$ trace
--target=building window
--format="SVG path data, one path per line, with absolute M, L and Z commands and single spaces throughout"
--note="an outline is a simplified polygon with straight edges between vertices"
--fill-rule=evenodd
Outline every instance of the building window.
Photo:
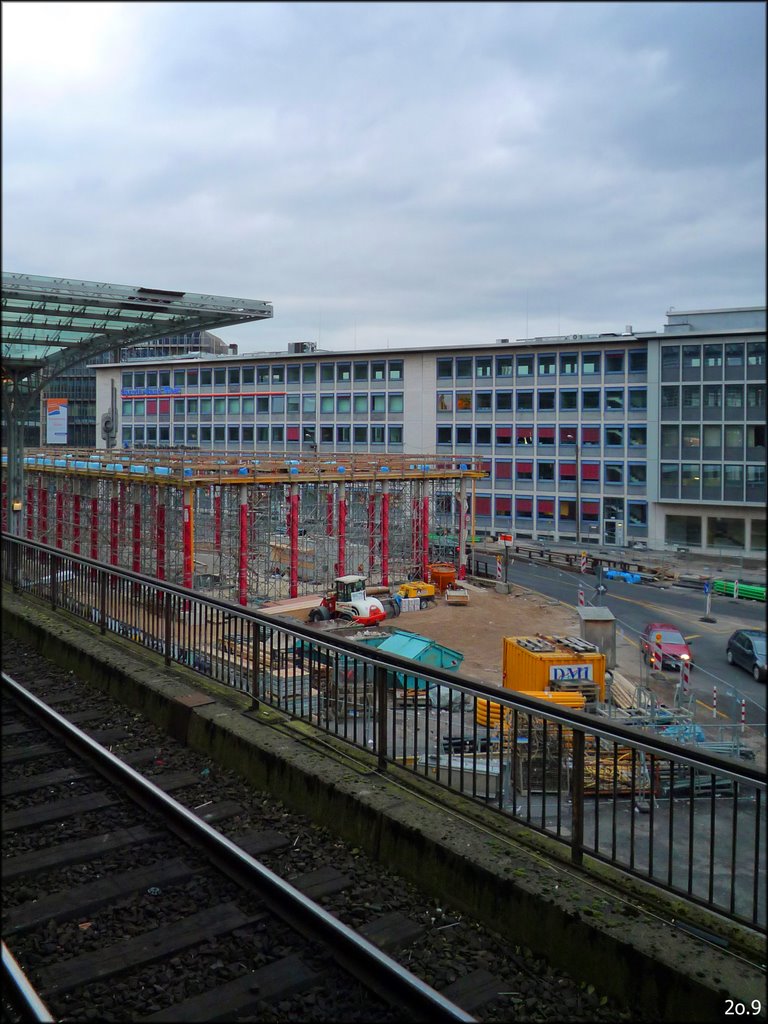
M 620 352 L 613 353 L 605 353 L 605 370 L 606 374 L 610 373 L 615 374 L 622 374 L 624 369 L 624 353 Z
M 468 412 L 472 410 L 473 393 L 468 391 L 466 392 L 456 392 L 456 408 L 458 412 Z
M 254 384 L 255 376 L 255 366 L 246 366 L 242 368 L 242 383 L 244 386 L 248 385 L 252 386 Z M 298 383 L 299 366 L 295 366 L 291 368 L 296 371 L 296 383 Z
M 697 454 L 701 444 L 701 427 L 697 425 L 682 427 L 682 436 L 683 456 L 693 457 Z
M 229 425 L 227 429 L 227 440 L 229 445 L 238 445 L 240 440 L 240 428 L 236 425 Z M 191 428 L 190 427 L 188 430 L 188 438 Z
M 668 545 L 682 544 L 688 546 L 700 547 L 702 534 L 701 529 L 701 517 L 695 516 L 666 515 L 665 520 L 665 540 Z
M 598 426 L 592 427 L 586 427 L 582 427 L 582 447 L 600 447 L 600 429 Z
M 641 411 L 647 411 L 647 388 L 629 388 L 629 409 L 634 412 Z
M 320 382 L 323 383 L 330 384 L 334 383 L 335 377 L 335 368 L 333 363 L 320 363 Z
M 518 355 L 516 363 L 516 375 L 519 377 L 527 377 L 533 375 L 534 367 L 534 359 L 533 355 Z
M 683 371 L 693 369 L 700 369 L 701 365 L 701 346 L 697 345 L 684 345 L 682 348 L 682 365 Z
M 680 351 L 679 347 L 663 347 L 661 351 L 661 367 L 663 379 L 670 379 L 679 378 L 680 370 Z
M 214 386 L 219 386 L 226 387 L 226 368 L 221 368 L 214 368 L 213 377 Z M 192 375 L 196 375 L 196 371 L 188 371 L 188 378 L 187 382 L 188 386 L 192 385 Z
M 582 358 L 582 375 L 594 375 L 600 373 L 600 353 L 583 353 Z
M 703 350 L 704 354 L 704 365 L 708 368 L 717 368 L 722 367 L 723 357 L 723 350 L 722 345 L 705 345 Z
M 267 365 L 259 365 L 256 369 L 256 383 L 259 385 L 268 385 L 269 381 L 270 367 Z
M 531 426 L 523 427 L 525 426 L 516 427 L 516 442 L 517 446 L 526 445 L 533 445 L 533 427 Z
M 575 353 L 562 353 L 560 357 L 560 371 L 561 375 L 574 375 L 578 374 L 578 355 Z
M 516 518 L 527 519 L 531 519 L 533 512 L 533 502 L 532 498 L 519 497 L 515 499 L 515 514 Z
M 555 446 L 555 426 L 540 426 L 537 431 L 538 437 L 538 444 L 542 446 Z
M 368 411 L 368 394 L 357 394 L 353 396 L 353 409 L 355 414 L 366 414 Z
M 402 445 L 403 441 L 403 428 L 400 426 L 390 426 L 388 429 L 388 443 L 394 445 Z
M 284 431 L 284 427 L 280 425 L 276 425 L 271 427 L 271 440 L 273 444 L 283 445 L 285 434 Z
M 336 402 L 336 410 L 338 414 L 348 415 L 351 411 L 351 396 L 348 394 L 344 395 L 338 395 Z
M 582 409 L 585 411 L 596 411 L 600 409 L 600 391 L 595 389 L 596 390 L 586 390 L 582 391 Z
M 744 402 L 744 390 L 743 385 L 725 385 L 725 406 L 729 409 L 739 409 L 743 408 Z
M 541 482 L 552 482 L 555 478 L 555 466 L 554 462 L 539 461 L 537 465 L 537 479 Z
M 624 477 L 624 468 L 623 463 L 606 463 L 604 469 L 604 478 L 606 484 L 619 484 L 623 483 Z
M 469 426 L 456 426 L 456 445 L 469 446 L 472 442 L 472 428 Z
M 122 403 L 122 413 L 123 417 L 131 417 L 133 413 L 133 402 L 129 400 L 123 400 Z
M 385 381 L 386 365 L 384 361 L 375 361 L 371 363 L 371 380 L 375 382 L 381 382 Z
M 302 396 L 302 411 L 304 415 L 316 413 L 317 401 L 317 397 L 314 395 L 305 395 Z
M 281 395 L 273 395 L 271 403 L 271 412 L 274 414 L 284 414 L 285 410 L 285 396 Z
M 766 426 L 762 424 L 760 425 L 747 425 L 747 448 L 761 448 L 765 449 L 766 445 Z
M 261 444 L 268 444 L 269 440 L 269 430 L 268 426 L 256 426 L 256 443 Z M 214 431 L 218 431 L 220 428 L 216 427 Z
M 476 357 L 475 362 L 475 374 L 476 378 L 490 378 L 492 375 L 492 362 L 491 357 Z
M 389 360 L 388 365 L 388 379 L 393 382 L 401 382 L 403 379 L 403 360 Z
M 617 447 L 624 447 L 624 429 L 623 425 L 618 427 L 605 427 L 605 442 L 606 446 Z
M 643 527 L 647 527 L 647 502 L 628 501 L 627 508 L 628 522 L 630 526 Z
M 628 354 L 628 368 L 630 373 L 647 373 L 647 351 L 637 349 L 635 350 L 630 350 Z
M 350 444 L 351 430 L 350 425 L 338 425 L 336 429 L 336 440 L 338 444 Z
M 704 408 L 711 409 L 720 409 L 722 406 L 722 385 L 716 384 L 708 384 L 703 386 L 703 400 Z
M 662 409 L 676 409 L 679 405 L 679 388 L 676 386 L 663 386 L 661 389 L 661 405 Z
M 320 429 L 320 444 L 333 444 L 334 434 L 334 428 L 331 426 L 322 426 Z
M 624 407 L 624 393 L 623 389 L 606 389 L 605 394 L 605 407 L 606 411 L 621 411 Z
M 334 411 L 334 399 L 333 395 L 322 395 L 320 398 L 320 414 L 332 414 Z
M 709 547 L 718 548 L 732 548 L 743 549 L 745 545 L 745 519 L 734 518 L 707 517 L 707 543 Z
M 517 391 L 517 412 L 533 412 L 533 391 Z
M 353 377 L 355 382 L 368 382 L 368 362 L 355 362 L 353 365 Z
M 453 428 L 450 426 L 438 426 L 436 434 L 437 445 L 452 445 L 452 438 Z
M 368 438 L 368 427 L 365 425 L 356 425 L 353 429 L 353 444 L 367 444 Z
M 341 362 L 336 364 L 336 378 L 337 382 L 351 382 L 351 364 L 347 362 Z
M 559 465 L 559 477 L 561 482 L 568 483 L 572 483 L 576 481 L 577 473 L 576 463 L 560 462 Z
M 647 428 L 644 426 L 629 426 L 629 447 L 645 447 L 647 444 Z
M 574 390 L 560 390 L 560 407 L 561 411 L 574 411 L 578 409 L 578 391 Z
M 765 364 L 765 353 L 766 349 L 765 342 L 749 342 L 747 345 L 747 365 L 763 367 Z
M 228 399 L 228 414 L 231 416 L 240 416 L 240 399 L 238 398 L 232 397 Z
M 129 372 L 122 372 L 121 379 L 122 382 L 121 387 L 124 389 L 129 389 L 133 387 L 133 373 Z M 183 378 L 182 383 L 183 385 Z
M 647 480 L 647 468 L 645 463 L 633 463 L 629 462 L 627 466 L 628 480 L 628 485 L 645 485 Z
M 496 428 L 496 446 L 511 446 L 512 442 L 512 427 L 502 427 L 500 426 Z
M 766 482 L 766 467 L 763 465 L 746 465 L 746 483 L 748 487 L 763 486 Z
M 491 426 L 478 426 L 476 429 L 476 444 L 479 446 L 490 446 L 492 442 Z
M 751 409 L 760 408 L 765 405 L 765 385 L 748 384 L 746 389 L 747 399 L 747 407 Z
M 438 358 L 436 364 L 436 375 L 438 380 L 445 379 L 453 379 L 453 359 L 449 358 Z
M 240 382 L 240 367 L 229 367 L 229 371 L 228 375 L 229 381 L 228 380 L 229 386 L 239 386 Z
M 555 411 L 555 396 L 556 394 L 554 390 L 540 390 L 538 393 L 538 407 L 539 411 Z
M 492 412 L 493 408 L 493 393 L 489 391 L 483 391 L 475 393 L 475 408 L 478 413 Z
M 386 411 L 386 394 L 375 394 L 371 396 L 371 412 L 384 414 Z
M 554 354 L 545 354 L 538 357 L 538 372 L 539 376 L 552 376 L 556 374 L 556 358 Z
M 311 384 L 316 384 L 317 380 L 317 364 L 304 364 L 302 367 L 302 381 L 304 385 Z
M 512 460 L 497 460 L 495 466 L 495 477 L 496 481 L 512 479 Z
M 727 425 L 724 430 L 725 438 L 725 447 L 730 448 L 741 449 L 744 440 L 743 429 L 740 425 Z
M 684 409 L 699 408 L 701 399 L 701 389 L 699 385 L 682 386 L 682 405 Z
M 176 370 L 173 374 L 173 383 L 174 387 L 181 388 L 185 387 L 185 370 Z M 207 373 L 209 374 L 212 372 L 208 369 Z M 210 379 L 208 383 L 210 386 Z
M 286 395 L 286 413 L 291 417 L 298 417 L 300 410 L 300 402 L 301 396 L 297 394 Z M 253 398 L 242 398 L 242 409 L 244 415 L 249 412 L 253 412 Z M 246 405 L 250 402 L 250 408 Z
M 224 416 L 226 412 L 226 399 L 222 397 L 213 399 L 213 411 L 216 416 Z M 269 400 L 266 396 L 262 398 L 257 399 L 257 412 L 264 414 L 269 412 L 268 406 Z
M 740 368 L 744 368 L 744 357 L 745 351 L 743 343 L 731 343 L 725 345 L 725 359 L 726 367 Z
M 382 426 L 372 425 L 370 429 L 371 435 L 371 443 L 383 445 L 385 442 L 385 428 Z
M 402 393 L 390 393 L 388 397 L 388 404 L 389 408 L 388 410 L 390 414 L 402 414 L 404 409 L 404 397 Z
M 438 392 L 436 398 L 436 407 L 438 412 L 451 412 L 453 409 L 453 396 L 452 392 Z
M 516 460 L 515 465 L 515 470 L 516 480 L 520 482 L 529 482 L 533 480 L 533 461 L 526 461 Z
M 456 365 L 456 379 L 468 379 L 472 377 L 472 357 L 457 357 L 455 361 Z
M 513 357 L 510 355 L 496 356 L 496 376 L 504 378 L 513 376 Z
M 215 425 L 213 431 L 213 435 L 214 443 L 220 444 L 224 444 L 225 440 L 225 425 Z M 266 439 L 266 427 L 265 429 L 265 441 Z

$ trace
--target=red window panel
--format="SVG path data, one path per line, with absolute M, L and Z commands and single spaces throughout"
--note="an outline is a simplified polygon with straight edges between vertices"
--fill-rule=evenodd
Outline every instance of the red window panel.
M 554 517 L 554 499 L 546 498 L 541 499 L 538 499 L 537 504 L 538 515 L 545 517 Z
M 582 515 L 599 515 L 599 502 L 589 501 L 582 501 Z
M 475 501 L 475 511 L 477 516 L 491 516 L 491 497 L 484 495 L 477 495 Z
M 559 431 L 560 445 L 574 444 L 575 446 L 577 439 L 577 427 L 560 426 Z
M 287 441 L 298 441 L 300 438 L 300 430 L 299 426 L 287 426 L 286 431 L 286 437 Z
M 148 399 L 146 405 L 146 414 L 153 416 L 157 414 L 157 399 Z
M 542 426 L 538 428 L 538 435 L 539 441 L 545 440 L 554 441 L 555 435 L 555 426 Z
M 516 513 L 521 516 L 531 516 L 533 508 L 533 498 L 518 497 L 515 500 Z
M 512 479 L 512 461 L 496 461 L 496 480 L 507 479 Z
M 490 474 L 492 473 L 493 465 L 490 460 L 484 460 L 479 463 L 479 469 L 484 472 Z
M 516 427 L 516 438 L 518 443 L 532 443 L 533 439 L 533 427 Z
M 581 468 L 581 473 L 582 481 L 595 481 L 599 482 L 600 478 L 600 463 L 582 463 Z
M 526 461 L 516 460 L 516 465 L 518 473 L 524 472 L 527 473 L 532 473 L 533 469 L 533 461 Z
M 159 400 L 159 412 L 162 416 L 162 414 L 170 414 L 170 399 L 166 398 Z
M 496 427 L 496 434 L 497 438 L 501 438 L 512 439 L 512 427 Z
M 497 515 L 511 515 L 512 507 L 512 501 L 511 497 L 503 496 L 497 496 L 495 500 L 495 510 Z
M 600 440 L 600 427 L 582 427 L 582 443 L 584 444 L 588 443 L 599 444 Z
M 560 479 L 566 480 L 575 479 L 576 477 L 576 463 L 560 463 L 559 470 Z

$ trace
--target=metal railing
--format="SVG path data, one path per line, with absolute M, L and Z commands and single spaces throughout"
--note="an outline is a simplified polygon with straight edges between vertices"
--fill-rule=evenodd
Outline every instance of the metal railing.
M 763 774 L 707 751 L 692 750 L 588 713 L 572 711 L 372 649 L 335 633 L 325 633 L 147 577 L 4 534 L 2 572 L 15 590 L 36 597 L 96 625 L 102 634 L 114 633 L 161 654 L 167 664 L 178 663 L 251 696 L 253 700 L 309 722 L 326 733 L 374 753 L 381 772 L 391 764 L 481 803 L 569 847 L 572 861 L 582 865 L 585 855 L 612 865 L 655 886 L 760 931 L 766 930 L 765 781 Z

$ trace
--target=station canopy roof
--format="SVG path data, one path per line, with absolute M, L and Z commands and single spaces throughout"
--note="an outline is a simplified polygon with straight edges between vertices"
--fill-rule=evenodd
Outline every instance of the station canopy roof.
M 144 341 L 201 330 L 211 330 L 273 317 L 273 310 L 270 302 L 203 294 L 3 272 L 2 277 L 2 359 L 3 383 L 29 393 L 38 391 L 61 372 L 109 351 Z

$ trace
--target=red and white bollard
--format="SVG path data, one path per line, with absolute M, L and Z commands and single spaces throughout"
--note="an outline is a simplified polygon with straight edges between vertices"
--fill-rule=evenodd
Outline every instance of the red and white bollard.
M 717 718 L 717 688 L 715 685 L 713 688 L 713 718 Z
M 681 674 L 682 692 L 685 697 L 690 693 L 690 662 L 681 662 Z
M 582 552 L 580 560 L 580 571 L 583 575 L 587 570 L 587 557 L 586 552 Z
M 579 589 L 578 594 L 578 603 L 579 607 L 585 606 L 585 593 L 583 589 Z
M 744 733 L 746 726 L 746 700 L 742 698 L 741 703 L 741 732 Z
M 656 667 L 656 663 L 659 671 L 663 670 L 663 656 L 661 640 L 657 638 L 652 659 L 652 667 Z

